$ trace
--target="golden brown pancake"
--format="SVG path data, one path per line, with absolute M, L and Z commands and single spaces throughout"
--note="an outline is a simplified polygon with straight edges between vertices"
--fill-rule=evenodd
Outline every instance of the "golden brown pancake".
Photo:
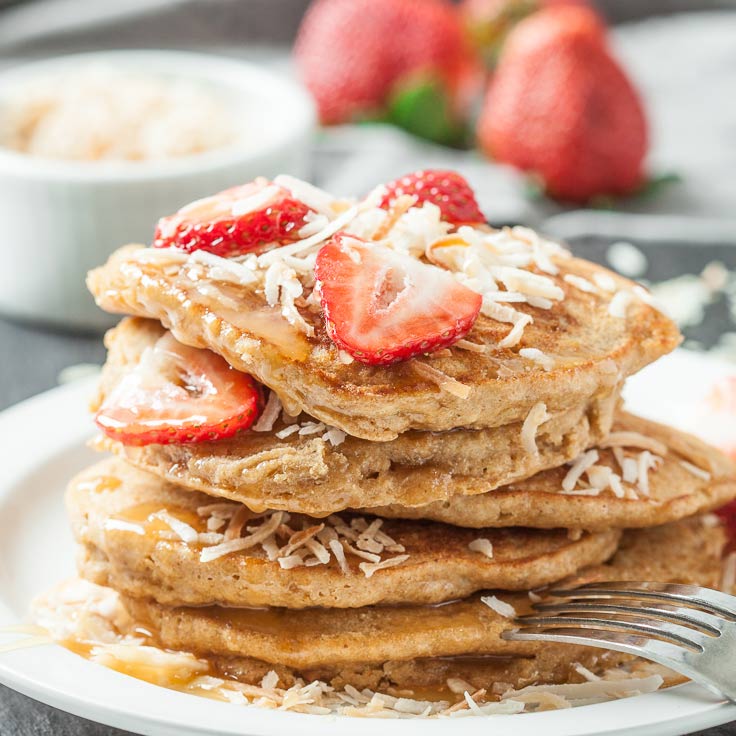
M 139 467 L 187 487 L 247 504 L 252 510 L 279 509 L 321 516 L 351 507 L 377 506 L 395 503 L 410 506 L 442 501 L 458 494 L 483 493 L 498 486 L 562 464 L 605 437 L 609 432 L 618 395 L 613 389 L 594 398 L 589 402 L 552 416 L 538 428 L 536 439 L 537 453 L 527 451 L 522 442 L 522 424 L 516 423 L 492 429 L 460 430 L 444 433 L 409 431 L 390 441 L 377 443 L 348 436 L 336 447 L 320 433 L 279 438 L 275 433 L 285 428 L 282 419 L 268 432 L 246 431 L 231 439 L 195 444 L 128 447 L 108 438 L 100 438 L 95 445 L 98 449 L 113 451 Z M 132 318 L 124 320 L 105 337 L 109 353 L 94 404 L 96 408 L 166 331 L 155 321 Z
M 510 348 L 497 347 L 509 333 L 509 325 L 481 314 L 466 339 L 486 349 L 480 353 L 455 345 L 446 351 L 385 367 L 345 361 L 327 335 L 321 311 L 308 301 L 298 310 L 315 334 L 307 338 L 283 317 L 278 307 L 268 307 L 261 287 L 225 281 L 209 266 L 159 252 L 152 258 L 145 246 L 129 245 L 115 252 L 104 266 L 90 272 L 87 283 L 98 304 L 107 311 L 161 320 L 183 344 L 215 350 L 235 368 L 249 373 L 277 393 L 291 414 L 305 413 L 357 437 L 377 441 L 390 440 L 410 429 L 440 431 L 461 427 L 484 428 L 523 422 L 535 404 L 544 403 L 549 413 L 558 414 L 587 404 L 677 345 L 681 338 L 674 323 L 643 301 L 634 284 L 594 264 L 579 259 L 559 257 L 554 261 L 560 273 L 549 277 L 564 293 L 564 299 L 547 309 L 521 304 L 517 310 L 532 317 L 520 343 Z M 564 279 L 570 277 L 593 282 L 602 276 L 611 282 L 613 290 L 583 290 Z M 535 348 L 555 362 L 549 371 L 518 352 L 525 348 Z M 427 378 L 427 367 L 465 386 L 468 392 L 447 390 L 448 378 Z M 612 307 L 615 291 L 626 297 Z
M 361 664 L 312 668 L 298 670 L 250 658 L 206 657 L 217 674 L 249 684 L 258 684 L 270 671 L 278 674 L 280 687 L 291 687 L 300 679 L 307 682 L 319 679 L 339 691 L 350 685 L 358 690 L 367 689 L 399 697 L 456 702 L 462 700 L 462 690 L 457 690 L 461 681 L 469 691 L 486 690 L 483 700 L 494 701 L 510 689 L 516 690 L 529 686 L 581 683 L 587 681 L 581 671 L 581 666 L 598 676 L 605 676 L 609 670 L 620 668 L 637 678 L 657 674 L 663 677 L 664 688 L 683 682 L 685 678 L 665 668 L 616 652 L 575 645 L 556 645 L 548 649 L 543 647 L 531 657 L 500 657 L 490 656 L 425 658 L 401 661 L 389 661 L 379 664 Z M 453 681 L 454 691 L 447 684 Z
M 338 672 L 349 667 L 426 658 L 487 655 L 532 658 L 545 656 L 547 669 L 554 672 L 562 661 L 570 661 L 570 648 L 549 643 L 508 641 L 500 637 L 514 622 L 474 597 L 437 606 L 375 606 L 353 609 L 316 608 L 299 611 L 284 609 L 169 608 L 148 600 L 123 596 L 124 604 L 135 620 L 143 623 L 164 647 L 192 651 L 203 656 L 252 658 L 301 672 L 317 669 Z M 618 552 L 609 562 L 585 568 L 564 583 L 572 585 L 595 581 L 639 580 L 693 584 L 719 588 L 722 572 L 722 555 L 726 539 L 722 527 L 695 518 L 645 530 L 626 531 Z M 524 593 L 497 593 L 497 598 L 513 606 L 518 615 L 530 611 L 530 598 Z
M 374 508 L 369 511 L 386 517 L 431 519 L 467 527 L 524 526 L 551 528 L 562 526 L 569 528 L 604 529 L 615 527 L 636 528 L 662 524 L 718 508 L 736 498 L 736 465 L 726 455 L 693 436 L 663 425 L 622 412 L 618 415 L 613 427 L 613 432 L 635 432 L 663 444 L 668 449 L 662 463 L 648 472 L 648 493 L 644 493 L 636 484 L 623 484 L 633 492 L 625 498 L 617 497 L 610 488 L 597 494 L 587 495 L 585 488 L 574 490 L 572 495 L 563 491 L 562 484 L 570 466 L 547 470 L 531 478 L 479 495 L 454 497 L 445 501 L 414 508 L 398 505 Z M 598 465 L 611 468 L 620 474 L 620 467 L 611 449 L 599 449 Z M 626 455 L 636 459 L 641 450 L 623 447 Z
M 95 441 L 99 450 L 111 450 L 137 466 L 184 487 L 244 503 L 257 512 L 269 508 L 321 516 L 351 508 L 370 508 L 383 517 L 426 518 L 469 527 L 518 526 L 581 528 L 635 527 L 660 524 L 717 507 L 736 496 L 736 467 L 723 454 L 688 434 L 621 412 L 612 427 L 614 394 L 596 400 L 592 406 L 574 409 L 541 425 L 536 435 L 537 454 L 526 451 L 522 443 L 520 425 L 484 430 L 456 430 L 444 433 L 408 432 L 391 441 L 378 443 L 348 437 L 336 447 L 318 435 L 292 435 L 280 439 L 275 433 L 284 427 L 280 422 L 269 432 L 248 431 L 228 440 L 195 444 L 128 447 L 105 437 Z M 569 467 L 558 467 L 578 456 L 582 450 L 604 440 L 610 427 L 617 433 L 637 433 L 669 448 L 662 464 L 649 471 L 649 495 L 641 493 L 629 482 L 625 498 L 618 498 L 610 488 L 596 495 L 562 494 L 562 483 Z M 127 319 L 107 334 L 108 356 L 95 405 L 99 404 L 165 331 L 151 320 Z M 599 464 L 623 474 L 612 449 L 599 449 Z M 638 459 L 641 448 L 623 446 L 618 449 L 630 458 Z
M 199 538 L 188 543 L 177 537 L 169 524 L 152 515 L 164 510 L 200 533 L 206 533 L 207 510 L 216 499 L 180 488 L 116 459 L 107 459 L 80 474 L 72 481 L 67 494 L 67 506 L 74 534 L 81 547 L 77 562 L 83 577 L 135 597 L 149 597 L 167 605 L 283 606 L 294 609 L 315 606 L 352 608 L 382 603 L 430 604 L 464 597 L 484 588 L 525 590 L 558 581 L 584 566 L 605 561 L 614 553 L 621 533 L 615 530 L 570 535 L 566 530 L 498 529 L 474 530 L 432 522 L 397 520 L 378 522 L 380 534 L 366 533 L 373 540 L 363 543 L 348 538 L 334 516 L 325 525 L 351 546 L 344 547 L 346 568 L 344 572 L 322 533 L 318 536 L 327 552 L 327 563 L 303 564 L 283 570 L 277 559 L 293 553 L 286 551 L 270 560 L 262 544 L 204 562 L 199 557 L 205 545 Z M 371 563 L 357 556 L 350 548 L 376 551 L 381 560 L 400 560 L 398 565 L 372 571 Z M 320 520 L 295 515 L 283 520 L 294 532 L 319 526 Z M 369 527 L 376 519 L 344 515 L 343 524 L 354 529 Z M 270 538 L 282 549 L 288 544 L 290 533 L 283 529 Z M 244 507 L 236 504 L 219 504 L 219 512 L 225 517 Z M 274 517 L 272 513 L 247 523 L 260 526 Z M 477 539 L 486 539 L 478 551 L 468 547 Z M 387 534 L 393 544 L 381 544 Z

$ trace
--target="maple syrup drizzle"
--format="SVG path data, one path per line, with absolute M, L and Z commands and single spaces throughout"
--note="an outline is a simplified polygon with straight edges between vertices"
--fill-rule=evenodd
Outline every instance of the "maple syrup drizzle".
M 84 481 L 78 485 L 80 491 L 99 493 L 117 490 L 122 484 L 122 480 L 114 476 L 102 475 L 90 480 Z
M 165 521 L 157 516 L 158 512 L 165 511 L 174 518 L 189 525 L 199 533 L 206 532 L 206 521 L 192 510 L 176 506 L 165 506 L 155 503 L 143 503 L 125 509 L 107 518 L 104 523 L 104 531 L 109 532 L 119 532 L 134 533 L 141 536 L 160 538 L 165 534 L 167 538 L 173 530 Z
M 206 271 L 200 276 L 198 270 L 188 269 L 185 276 L 182 272 L 174 278 L 174 288 L 184 293 L 189 301 L 208 310 L 213 314 L 226 320 L 235 326 L 273 346 L 287 359 L 301 361 L 307 358 L 311 350 L 310 344 L 304 333 L 290 324 L 282 314 L 280 307 L 264 306 L 263 302 L 248 289 L 226 282 L 215 281 L 207 276 Z
M 139 680 L 169 689 L 223 702 L 231 702 L 221 687 L 201 683 L 201 677 L 212 677 L 223 681 L 226 691 L 228 681 L 238 683 L 236 679 L 216 667 L 206 658 L 194 658 L 190 661 L 177 667 L 175 663 L 163 666 L 139 661 L 133 661 L 121 658 L 108 651 L 104 655 L 104 661 L 98 661 L 99 657 L 95 650 L 103 644 L 71 638 L 57 643 L 77 655 Z M 459 701 L 461 696 L 454 692 L 445 684 L 406 687 L 396 692 L 395 696 L 424 701 L 453 703 Z M 465 656 L 437 658 L 444 661 L 463 663 L 482 663 L 491 659 L 502 661 L 509 658 L 490 655 L 474 657 Z M 147 639 L 145 645 L 158 647 L 154 639 Z M 164 650 L 167 654 L 180 655 L 182 653 Z

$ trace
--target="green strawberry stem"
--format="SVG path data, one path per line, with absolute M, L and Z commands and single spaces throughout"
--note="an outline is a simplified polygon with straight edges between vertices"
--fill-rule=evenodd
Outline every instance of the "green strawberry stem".
M 470 143 L 468 127 L 452 113 L 450 99 L 443 82 L 425 77 L 420 79 L 414 78 L 403 83 L 395 89 L 388 102 L 386 120 L 419 137 L 438 143 L 458 148 L 468 148 Z

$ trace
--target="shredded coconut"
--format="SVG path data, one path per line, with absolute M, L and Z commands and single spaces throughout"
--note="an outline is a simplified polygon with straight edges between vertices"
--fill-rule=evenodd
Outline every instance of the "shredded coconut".
M 472 551 L 480 553 L 491 559 L 493 558 L 493 545 L 487 538 L 478 538 L 473 540 L 469 543 L 468 548 Z
M 598 288 L 588 280 L 574 274 L 564 274 L 563 280 L 573 286 L 582 291 L 589 293 L 598 293 Z
M 198 541 L 199 534 L 194 528 L 169 513 L 165 510 L 161 510 L 151 515 L 152 518 L 156 518 L 167 524 L 178 537 L 183 541 L 187 543 L 193 543 Z
M 630 677 L 623 679 L 602 679 L 594 681 L 574 684 L 528 686 L 519 690 L 509 690 L 502 697 L 502 701 L 509 699 L 517 701 L 522 699 L 528 704 L 532 704 L 537 697 L 546 698 L 551 694 L 565 699 L 568 707 L 576 705 L 576 701 L 581 701 L 585 703 L 600 702 L 607 700 L 656 691 L 663 685 L 663 679 L 661 675 L 657 674 L 642 678 Z
M 197 535 L 195 541 L 204 546 L 199 555 L 203 563 L 259 546 L 270 561 L 277 561 L 282 569 L 329 564 L 333 558 L 343 574 L 351 574 L 346 553 L 365 561 L 358 566 L 367 578 L 377 571 L 402 564 L 409 558 L 404 547 L 382 529 L 384 520 L 379 518 L 369 521 L 361 516 L 354 516 L 349 521 L 338 515 L 332 515 L 323 522 L 315 524 L 311 517 L 279 511 L 271 511 L 255 516 L 244 506 L 234 503 L 220 503 L 199 507 L 198 515 L 208 520 L 215 518 L 220 529 L 227 519 L 228 525 L 224 535 L 210 533 Z M 385 553 L 398 555 L 390 558 L 383 557 Z M 250 522 L 259 522 L 250 526 L 245 526 Z M 247 534 L 242 537 L 244 528 Z
M 39 75 L 27 80 L 4 100 L 2 145 L 27 155 L 45 158 L 88 162 L 125 161 L 132 165 L 140 162 L 176 159 L 223 148 L 239 138 L 244 142 L 254 137 L 252 131 L 242 127 L 242 116 L 235 116 L 224 98 L 213 89 L 182 77 L 175 79 L 143 72 L 123 71 L 110 63 L 77 64 L 77 68 L 63 74 Z
M 622 289 L 615 293 L 608 306 L 608 311 L 610 315 L 619 318 L 625 318 L 629 304 L 636 299 L 632 291 Z
M 218 545 L 210 547 L 205 547 L 200 554 L 200 561 L 204 563 L 209 562 L 231 553 L 248 549 L 259 544 L 270 536 L 278 527 L 281 523 L 284 516 L 284 512 L 276 512 L 268 519 L 256 530 L 246 537 L 237 538 L 228 540 Z
M 347 434 L 341 429 L 334 427 L 329 427 L 322 436 L 322 439 L 329 442 L 334 447 L 338 446 L 344 442 L 347 436 Z
M 650 469 L 656 467 L 659 459 L 646 449 L 643 452 L 639 453 L 637 465 L 638 469 L 637 485 L 640 492 L 646 496 L 650 496 L 649 479 L 648 473 Z
M 370 578 L 377 571 L 397 566 L 409 559 L 409 555 L 399 555 L 399 556 L 383 560 L 379 562 L 363 562 L 359 564 L 359 568 L 364 574 L 366 578 Z
M 644 671 L 655 673 L 642 677 L 633 675 L 624 666 L 598 674 L 576 664 L 572 667 L 587 682 L 561 685 L 534 685 L 515 690 L 507 683 L 495 682 L 492 691 L 501 701 L 487 701 L 487 691 L 457 678 L 447 679 L 447 690 L 463 698 L 452 706 L 448 700 L 427 701 L 406 697 L 396 697 L 366 688 L 359 690 L 349 683 L 339 690 L 319 680 L 308 682 L 298 679 L 289 688 L 281 686 L 279 675 L 270 669 L 257 685 L 244 684 L 233 679 L 215 676 L 208 662 L 189 653 L 162 650 L 141 635 L 124 633 L 135 628 L 116 591 L 74 579 L 60 585 L 34 602 L 31 614 L 39 626 L 3 627 L 0 633 L 15 633 L 27 636 L 21 643 L 30 646 L 56 641 L 78 640 L 93 643 L 91 659 L 104 666 L 120 668 L 121 663 L 137 665 L 136 669 L 158 684 L 196 695 L 224 700 L 230 703 L 313 714 L 335 714 L 358 717 L 425 718 L 451 718 L 531 712 L 552 708 L 566 708 L 656 691 L 664 682 L 655 665 Z
M 204 250 L 196 250 L 190 254 L 187 262 L 208 267 L 207 276 L 216 281 L 221 281 L 244 285 L 250 284 L 258 280 L 253 270 L 231 259 L 221 257 Z
M 266 268 L 288 257 L 300 254 L 324 242 L 352 221 L 359 211 L 358 206 L 353 206 L 339 215 L 322 230 L 309 237 L 295 243 L 272 250 L 258 257 L 258 263 L 261 268 Z
M 523 448 L 526 452 L 534 455 L 538 454 L 538 450 L 536 442 L 536 437 L 539 427 L 551 417 L 546 410 L 546 403 L 539 402 L 532 407 L 523 423 L 521 431 L 521 440 Z
M 274 178 L 274 184 L 278 185 L 286 189 L 294 196 L 313 210 L 329 218 L 334 217 L 335 211 L 336 199 L 329 193 L 307 182 L 292 176 L 281 174 Z
M 663 443 L 655 439 L 636 432 L 628 431 L 620 431 L 610 433 L 607 438 L 600 442 L 599 447 L 604 448 L 629 447 L 639 448 L 648 450 L 657 455 L 663 456 L 667 454 L 667 446 Z
M 610 274 L 603 272 L 596 272 L 593 276 L 593 280 L 596 286 L 602 290 L 608 292 L 614 292 L 617 287 L 617 282 Z
M 251 429 L 256 432 L 270 432 L 273 428 L 276 421 L 283 408 L 280 400 L 276 393 L 271 391 L 263 411 L 257 421 L 252 425 Z
M 599 460 L 599 454 L 594 448 L 583 453 L 576 458 L 562 482 L 562 486 L 563 490 L 568 492 L 573 491 L 578 481 L 583 474 Z
M 581 675 L 586 681 L 590 682 L 594 682 L 600 680 L 601 678 L 579 663 L 574 663 L 573 667 L 577 673 Z
M 607 440 L 601 443 L 601 447 L 610 446 L 616 462 L 621 472 L 617 473 L 607 465 L 598 463 L 599 459 L 597 450 L 590 450 L 580 455 L 573 463 L 562 484 L 562 493 L 567 495 L 590 496 L 597 496 L 605 491 L 609 491 L 618 498 L 638 498 L 642 496 L 649 496 L 649 472 L 662 464 L 663 457 L 646 449 L 632 457 L 626 455 L 624 447 L 634 448 L 647 447 L 660 451 L 664 455 L 667 451 L 667 447 L 658 441 L 633 432 L 612 433 Z
M 305 436 L 324 433 L 326 429 L 326 425 L 322 422 L 308 421 L 303 423 L 299 426 L 298 433 L 301 436 Z
M 515 608 L 510 604 L 501 600 L 493 595 L 488 596 L 483 596 L 480 598 L 481 602 L 503 617 L 508 618 L 515 618 L 517 614 Z
M 275 436 L 280 439 L 284 439 L 293 434 L 298 433 L 300 429 L 300 425 L 296 424 L 292 424 L 276 432 Z
M 685 460 L 680 460 L 680 465 L 693 475 L 701 479 L 706 481 L 710 481 L 712 477 L 711 473 Z
M 628 242 L 622 241 L 613 243 L 608 249 L 606 253 L 606 258 L 613 268 L 620 273 L 631 278 L 640 278 L 647 272 L 648 262 L 646 255 L 634 245 Z
M 471 352 L 482 353 L 486 353 L 486 346 L 482 344 L 476 343 L 463 338 L 457 341 L 454 346 L 461 349 L 467 350 Z
M 418 360 L 414 360 L 410 362 L 414 371 L 424 378 L 438 385 L 440 389 L 461 399 L 467 399 L 470 394 L 470 387 L 458 381 L 437 369 L 425 363 Z
M 552 357 L 547 355 L 537 348 L 524 348 L 519 350 L 519 355 L 522 357 L 537 363 L 542 366 L 545 371 L 549 371 L 553 369 L 555 365 L 555 361 Z

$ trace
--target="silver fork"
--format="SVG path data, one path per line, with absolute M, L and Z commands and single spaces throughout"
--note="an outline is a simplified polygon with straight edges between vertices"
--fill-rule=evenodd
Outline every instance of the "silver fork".
M 542 601 L 533 605 L 536 614 L 516 618 L 517 629 L 505 632 L 503 638 L 516 641 L 540 641 L 569 643 L 599 647 L 637 655 L 665 666 L 736 702 L 736 597 L 714 590 L 695 586 L 644 582 L 626 583 L 591 583 L 574 589 L 551 589 Z

